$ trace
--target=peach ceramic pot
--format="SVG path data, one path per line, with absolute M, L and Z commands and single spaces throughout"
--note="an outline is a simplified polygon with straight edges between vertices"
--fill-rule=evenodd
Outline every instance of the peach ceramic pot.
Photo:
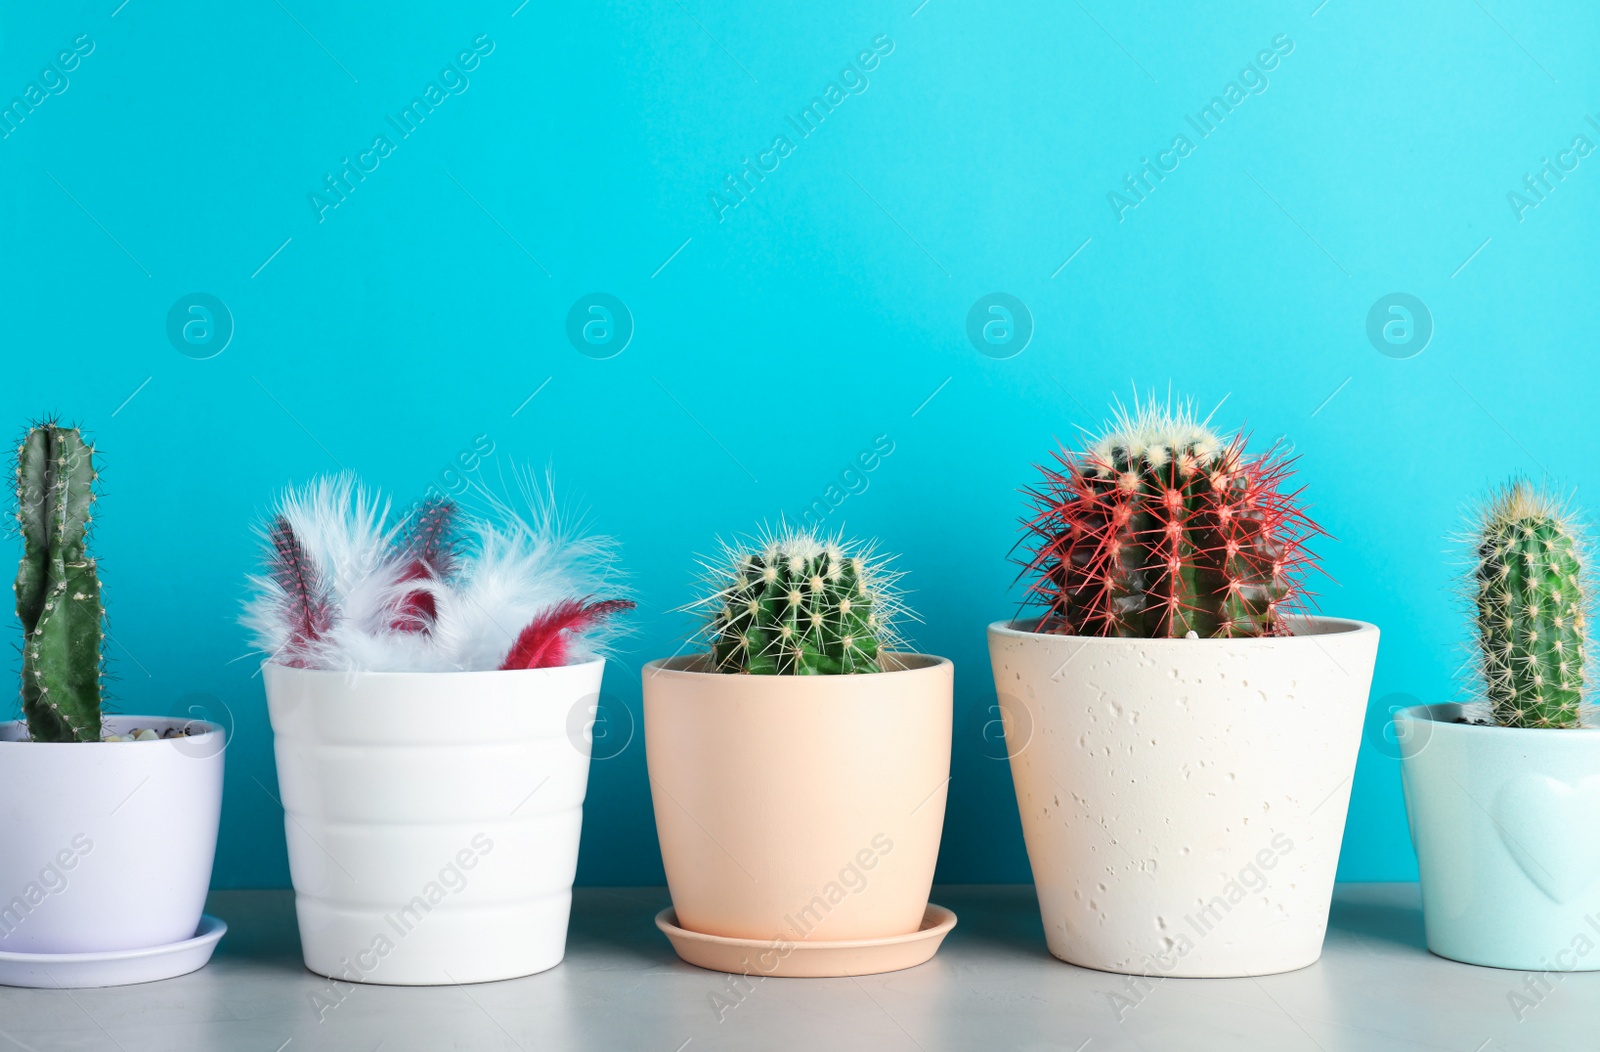
M 678 925 L 692 932 L 733 938 L 786 941 L 890 938 L 917 932 L 927 907 L 940 840 L 950 773 L 953 666 L 946 658 L 894 654 L 895 670 L 868 674 L 813 676 L 759 676 L 704 672 L 698 657 L 652 662 L 643 669 L 645 735 L 648 767 L 661 850 Z

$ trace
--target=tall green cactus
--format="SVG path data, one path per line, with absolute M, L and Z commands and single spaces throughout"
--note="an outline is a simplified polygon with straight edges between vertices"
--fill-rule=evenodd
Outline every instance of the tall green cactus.
M 1476 625 L 1480 644 L 1480 664 L 1484 685 L 1498 723 L 1507 727 L 1570 728 L 1580 725 L 1588 595 L 1580 545 L 1558 502 L 1517 479 L 1496 493 L 1483 509 L 1475 538 Z
M 94 448 L 86 443 L 78 429 L 47 423 L 31 428 L 20 448 L 17 475 L 18 521 L 25 548 L 15 585 L 18 616 L 24 628 L 22 702 L 32 740 L 43 742 L 99 741 L 101 737 L 101 645 L 103 638 L 103 608 L 95 561 L 86 553 L 95 479 Z
M 899 575 L 890 571 L 867 549 L 802 533 L 785 533 L 751 549 L 728 548 L 722 561 L 707 567 L 713 593 L 701 603 L 712 608 L 706 631 L 716 672 L 779 675 L 847 674 L 880 671 L 882 656 L 897 647 L 894 623 L 903 610 L 893 586 Z

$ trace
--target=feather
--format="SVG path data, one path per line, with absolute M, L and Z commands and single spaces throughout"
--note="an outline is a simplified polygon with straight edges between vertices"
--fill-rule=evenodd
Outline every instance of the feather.
M 393 594 L 402 568 L 391 556 L 399 528 L 389 522 L 390 502 L 359 484 L 352 474 L 323 476 L 299 490 L 289 490 L 280 503 L 280 514 L 291 524 L 330 588 L 332 601 L 340 616 L 372 631 L 385 624 L 394 604 Z
M 459 553 L 459 539 L 455 530 L 459 509 L 454 501 L 443 497 L 430 497 L 424 499 L 408 519 L 404 528 L 402 548 L 405 556 L 426 566 L 432 576 L 446 581 L 455 571 Z
M 290 592 L 270 573 L 249 578 L 254 590 L 241 621 L 252 630 L 252 643 L 275 659 L 288 652 L 304 667 L 353 672 L 439 672 L 496 670 L 518 639 L 518 631 L 560 603 L 586 596 L 619 593 L 615 542 L 587 534 L 558 515 L 548 489 L 530 475 L 517 476 L 527 511 L 487 494 L 483 513 L 467 515 L 443 497 L 429 500 L 398 523 L 390 522 L 390 503 L 346 474 L 321 478 L 284 494 L 274 515 L 298 538 L 308 581 L 321 582 L 323 600 L 316 635 L 296 643 L 285 610 Z M 604 652 L 621 629 L 609 619 L 610 607 L 582 624 L 559 633 L 566 661 L 582 661 Z M 272 566 L 272 530 L 263 532 Z
M 440 605 L 433 633 L 454 667 L 466 669 L 497 669 L 515 642 L 520 628 L 564 599 L 622 592 L 615 541 L 584 532 L 583 518 L 564 518 L 554 500 L 550 480 L 519 470 L 514 479 L 523 504 L 519 507 L 479 485 L 473 492 L 475 499 L 466 554 L 456 582 L 439 597 Z M 607 651 L 620 632 L 619 623 L 606 618 L 569 639 L 568 660 L 584 661 Z
M 309 654 L 321 642 L 332 626 L 332 616 L 326 586 L 289 521 L 280 514 L 271 524 L 267 535 L 271 551 L 266 581 L 270 583 L 271 593 L 269 619 L 272 629 L 273 650 L 289 665 L 305 668 Z
M 425 499 L 411 515 L 404 528 L 399 557 L 404 563 L 400 578 L 405 581 L 447 581 L 456 571 L 459 554 L 455 526 L 458 508 L 454 501 L 439 496 Z M 437 615 L 436 595 L 432 589 L 421 587 L 406 592 L 399 600 L 392 629 L 405 632 L 429 632 Z
M 501 670 L 547 668 L 568 664 L 567 641 L 569 632 L 580 632 L 594 624 L 615 614 L 636 608 L 632 600 L 593 601 L 586 599 L 564 599 L 530 622 L 521 632 L 501 666 Z

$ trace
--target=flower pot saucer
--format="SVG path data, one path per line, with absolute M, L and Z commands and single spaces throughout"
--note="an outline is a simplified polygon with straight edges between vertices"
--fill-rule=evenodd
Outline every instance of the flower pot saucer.
M 794 941 L 747 939 L 702 934 L 678 927 L 674 909 L 663 909 L 655 918 L 656 925 L 668 937 L 682 961 L 711 970 L 755 976 L 797 977 L 843 977 L 883 973 L 917 966 L 931 959 L 958 919 L 951 909 L 929 903 L 918 931 L 909 934 L 872 939 L 832 941 Z
M 153 948 L 91 953 L 28 953 L 0 951 L 0 985 L 31 988 L 72 989 L 128 985 L 168 979 L 196 971 L 209 961 L 218 942 L 227 930 L 226 922 L 203 914 L 196 935 L 189 939 Z

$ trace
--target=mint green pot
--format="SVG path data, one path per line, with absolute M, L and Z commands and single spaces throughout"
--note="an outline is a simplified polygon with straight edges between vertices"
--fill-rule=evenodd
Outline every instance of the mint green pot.
M 1560 730 L 1507 728 L 1460 723 L 1462 705 L 1443 704 L 1402 709 L 1393 717 L 1401 750 L 1403 787 L 1413 843 L 1418 856 L 1427 946 L 1434 954 L 1472 964 L 1528 971 L 1600 971 L 1600 730 L 1591 728 Z

